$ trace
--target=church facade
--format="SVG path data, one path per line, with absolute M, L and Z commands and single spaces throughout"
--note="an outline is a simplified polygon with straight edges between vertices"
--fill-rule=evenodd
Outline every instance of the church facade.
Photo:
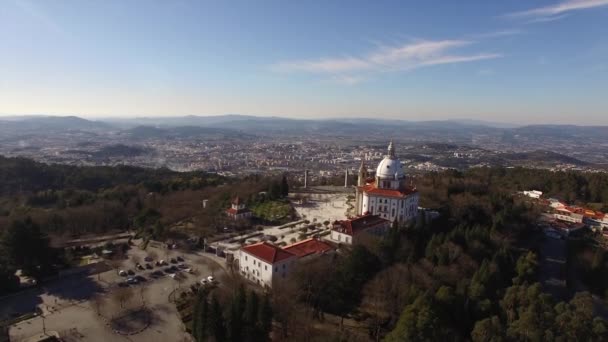
M 416 219 L 418 212 L 419 194 L 415 187 L 411 184 L 407 184 L 406 176 L 403 170 L 400 160 L 396 156 L 392 141 L 388 147 L 388 153 L 380 163 L 377 168 L 374 177 L 368 178 L 366 167 L 362 161 L 358 176 L 358 183 L 356 187 L 356 215 L 363 215 L 372 214 L 391 221 L 408 222 Z

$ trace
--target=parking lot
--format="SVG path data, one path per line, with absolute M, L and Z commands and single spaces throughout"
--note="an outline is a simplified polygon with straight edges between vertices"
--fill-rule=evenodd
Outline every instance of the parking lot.
M 224 271 L 217 263 L 204 255 L 150 247 L 145 251 L 133 246 L 127 254 L 127 259 L 110 263 L 113 269 L 93 275 L 75 275 L 55 280 L 46 284 L 43 288 L 23 292 L 8 298 L 0 300 L 1 313 L 5 316 L 12 311 L 21 313 L 33 310 L 35 306 L 42 311 L 42 315 L 16 324 L 10 327 L 9 333 L 12 341 L 24 341 L 43 332 L 57 332 L 68 341 L 115 341 L 119 340 L 140 341 L 180 341 L 189 339 L 174 306 L 169 300 L 170 294 L 177 289 L 188 287 L 211 275 L 219 276 Z M 151 314 L 149 325 L 144 330 L 132 335 L 121 335 L 112 330 L 110 322 L 130 309 L 146 307 Z M 120 270 L 125 271 L 126 275 L 119 275 Z M 152 260 L 145 258 L 153 256 Z M 138 269 L 137 263 L 142 264 Z

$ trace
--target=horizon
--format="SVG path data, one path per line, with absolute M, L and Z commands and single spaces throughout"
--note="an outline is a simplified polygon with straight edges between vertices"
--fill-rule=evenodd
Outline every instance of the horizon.
M 510 125 L 563 124 L 586 126 L 608 126 L 608 100 L 602 92 L 608 85 L 608 0 L 577 0 L 495 3 L 472 1 L 454 3 L 385 1 L 382 6 L 367 3 L 329 4 L 267 2 L 265 6 L 250 3 L 150 2 L 144 6 L 114 1 L 93 4 L 67 0 L 58 2 L 8 1 L 0 14 L 0 36 L 8 53 L 0 54 L 0 117 L 31 115 L 76 116 L 89 119 L 157 117 L 242 115 L 314 120 L 372 118 L 411 121 L 483 121 Z

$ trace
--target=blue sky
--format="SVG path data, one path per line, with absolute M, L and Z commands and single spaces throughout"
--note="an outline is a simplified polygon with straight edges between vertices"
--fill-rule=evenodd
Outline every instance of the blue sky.
M 314 1 L 118 1 L 0 0 L 0 113 L 78 115 L 86 117 L 123 116 L 215 115 L 231 113 L 309 118 L 346 117 L 380 117 L 419 120 L 466 118 L 519 123 L 543 123 L 608 124 L 608 0 L 518 1 Z

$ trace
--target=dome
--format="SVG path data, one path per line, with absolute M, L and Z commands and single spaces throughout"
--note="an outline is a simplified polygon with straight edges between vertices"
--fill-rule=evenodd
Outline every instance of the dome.
M 394 147 L 392 141 L 391 141 L 388 147 L 388 153 L 385 157 L 379 164 L 376 171 L 376 177 L 387 179 L 401 179 L 405 177 L 405 175 L 399 160 L 395 155 Z
M 391 179 L 395 179 L 395 176 L 400 179 L 404 177 L 404 172 L 400 161 L 396 158 L 391 158 L 387 156 L 380 162 L 377 168 L 376 172 L 376 176 L 380 178 Z

